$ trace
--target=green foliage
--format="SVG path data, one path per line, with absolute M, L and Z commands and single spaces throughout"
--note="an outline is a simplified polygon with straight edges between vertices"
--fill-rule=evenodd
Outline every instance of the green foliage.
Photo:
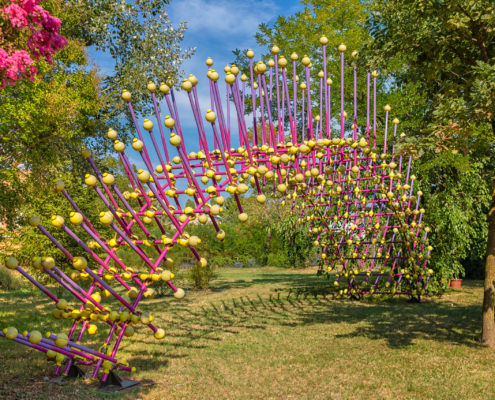
M 299 268 L 307 266 L 307 265 L 313 245 L 311 237 L 308 233 L 308 229 L 302 224 L 298 223 L 298 219 L 297 216 L 288 216 L 277 226 L 276 230 L 281 240 L 283 250 L 287 259 L 289 266 L 293 268 Z
M 180 69 L 182 62 L 194 54 L 195 49 L 182 49 L 180 45 L 187 26 L 184 21 L 176 25 L 171 22 L 165 9 L 170 0 L 135 0 L 131 2 L 116 2 L 105 0 L 53 0 L 64 21 L 62 32 L 68 37 L 82 42 L 86 46 L 90 46 L 112 57 L 115 63 L 114 73 L 104 78 L 103 86 L 113 100 L 119 99 L 123 89 L 129 90 L 133 96 L 133 106 L 137 112 L 149 113 L 152 107 L 146 85 L 149 80 L 165 81 L 170 79 L 177 82 L 182 73 Z M 121 102 L 117 101 L 114 106 L 121 109 Z M 127 109 L 123 106 L 122 110 L 127 113 Z
M 80 145 L 92 148 L 95 160 L 106 154 L 110 143 L 103 134 L 109 127 L 124 124 L 120 114 L 124 109 L 123 104 L 118 98 L 123 87 L 133 92 L 134 107 L 138 111 L 148 111 L 142 102 L 149 78 L 176 79 L 182 60 L 193 54 L 191 50 L 182 50 L 180 45 L 186 25 L 182 23 L 174 28 L 164 11 L 168 0 L 136 1 L 131 3 L 87 0 L 48 0 L 44 4 L 51 13 L 62 20 L 61 33 L 69 40 L 69 45 L 56 55 L 53 66 L 43 62 L 36 63 L 40 74 L 32 81 L 24 80 L 14 87 L 8 87 L 1 91 L 0 112 L 0 240 L 4 241 L 0 253 L 9 253 L 15 249 L 24 264 L 29 264 L 33 255 L 53 255 L 61 266 L 69 267 L 49 240 L 32 229 L 23 228 L 27 218 L 34 213 L 40 215 L 46 227 L 52 213 L 67 216 L 70 206 L 61 194 L 52 193 L 53 180 L 63 179 L 72 197 L 89 217 L 102 208 L 94 191 L 81 186 L 81 177 L 91 171 L 87 162 L 80 157 Z M 102 78 L 88 59 L 87 51 L 89 46 L 109 54 L 116 62 L 115 73 Z M 55 231 L 55 238 L 76 256 L 80 250 L 68 236 Z M 103 164 L 107 170 L 118 168 L 115 159 L 107 158 Z M 126 138 L 126 131 L 118 133 L 121 140 Z M 118 187 L 124 188 L 121 179 Z
M 86 141 L 94 147 L 102 147 L 102 137 L 96 133 L 104 128 L 104 118 L 101 118 L 101 110 L 105 108 L 106 99 L 99 89 L 100 80 L 96 72 L 88 63 L 84 49 L 80 44 L 71 41 L 66 49 L 58 54 L 53 66 L 43 63 L 39 64 L 40 72 L 33 82 L 25 80 L 13 87 L 8 87 L 1 91 L 0 114 L 0 210 L 0 219 L 8 230 L 7 235 L 12 236 L 22 219 L 22 208 L 48 193 L 54 180 L 61 177 L 68 179 L 77 178 L 72 184 L 79 185 L 80 175 L 65 173 L 71 170 L 81 171 L 80 145 Z M 0 232 L 0 237 L 6 233 Z
M 10 291 L 11 290 L 17 290 L 25 286 L 25 281 L 21 278 L 16 273 L 9 270 L 2 265 L 0 265 L 0 290 Z
M 334 58 L 337 47 L 342 43 L 346 43 L 348 50 L 359 49 L 369 41 L 369 35 L 364 25 L 367 16 L 366 9 L 366 3 L 358 0 L 352 0 L 344 2 L 333 0 L 303 0 L 304 9 L 289 17 L 279 16 L 272 26 L 262 23 L 255 37 L 258 44 L 269 49 L 275 44 L 289 57 L 291 52 L 296 52 L 301 58 L 305 53 L 315 58 L 315 62 L 321 58 L 316 56 L 321 54 L 321 46 L 319 40 L 322 35 L 326 35 L 329 41 L 327 47 L 330 57 Z M 330 77 L 336 77 L 340 75 L 338 63 L 332 62 L 327 65 Z M 317 70 L 322 69 L 322 65 L 314 65 Z
M 371 68 L 380 68 L 390 76 L 392 86 L 401 93 L 403 115 L 399 117 L 406 124 L 400 125 L 406 134 L 405 142 L 401 145 L 402 151 L 416 158 L 415 166 L 423 184 L 426 214 L 424 220 L 433 227 L 432 267 L 439 271 L 444 284 L 453 276 L 462 276 L 466 265 L 471 276 L 479 277 L 486 250 L 487 214 L 495 166 L 495 121 L 493 110 L 495 95 L 495 36 L 493 30 L 495 15 L 493 2 L 487 0 L 442 2 L 438 0 L 416 1 L 393 0 L 372 3 L 368 27 L 373 40 L 367 47 L 363 61 Z
M 205 289 L 209 287 L 210 281 L 216 277 L 215 268 L 208 265 L 204 268 L 199 267 L 195 265 L 187 272 L 186 276 L 192 284 L 194 289 Z

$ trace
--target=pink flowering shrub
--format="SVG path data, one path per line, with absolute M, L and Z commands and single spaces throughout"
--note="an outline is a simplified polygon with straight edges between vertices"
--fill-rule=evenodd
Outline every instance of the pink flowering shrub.
M 3 39 L 0 43 L 0 89 L 9 84 L 15 84 L 17 80 L 24 78 L 32 79 L 37 72 L 34 61 L 38 59 L 43 59 L 50 63 L 54 62 L 52 56 L 58 51 L 67 45 L 66 39 L 58 33 L 61 26 L 61 21 L 39 5 L 44 0 L 10 0 L 10 4 L 0 9 L 0 29 Z

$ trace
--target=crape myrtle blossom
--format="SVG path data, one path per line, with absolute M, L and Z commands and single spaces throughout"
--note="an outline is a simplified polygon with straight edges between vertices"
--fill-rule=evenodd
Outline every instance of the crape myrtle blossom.
M 5 37 L 0 41 L 0 88 L 3 88 L 9 84 L 13 85 L 22 78 L 32 79 L 38 70 L 34 65 L 34 60 L 43 59 L 49 63 L 53 63 L 52 57 L 56 51 L 64 48 L 67 44 L 67 39 L 58 33 L 61 26 L 61 21 L 52 15 L 40 5 L 42 0 L 12 0 L 0 10 L 0 26 Z M 0 0 L 0 6 L 6 3 Z

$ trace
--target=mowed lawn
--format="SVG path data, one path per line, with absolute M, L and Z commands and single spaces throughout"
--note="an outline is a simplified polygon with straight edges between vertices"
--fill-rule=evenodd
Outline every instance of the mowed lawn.
M 119 355 L 138 369 L 131 377 L 142 382 L 138 388 L 109 395 L 98 392 L 96 383 L 81 381 L 60 386 L 46 381 L 54 365 L 45 361 L 44 355 L 2 338 L 0 342 L 0 399 L 84 399 L 107 398 L 142 399 L 457 399 L 495 399 L 495 352 L 480 345 L 482 282 L 465 281 L 461 291 L 450 291 L 440 298 L 427 299 L 421 304 L 409 304 L 404 297 L 381 302 L 365 300 L 358 302 L 345 299 L 335 299 L 324 290 L 328 284 L 311 269 L 300 271 L 270 268 L 220 270 L 218 278 L 212 282 L 212 290 L 197 292 L 189 291 L 182 302 L 170 297 L 147 301 L 142 309 L 153 312 L 157 326 L 165 328 L 167 336 L 160 342 L 141 326 L 133 338 L 125 340 Z M 48 314 L 54 307 L 45 299 L 33 296 L 30 290 L 0 294 L 0 329 L 13 324 L 20 329 L 58 332 L 69 321 L 56 321 Z

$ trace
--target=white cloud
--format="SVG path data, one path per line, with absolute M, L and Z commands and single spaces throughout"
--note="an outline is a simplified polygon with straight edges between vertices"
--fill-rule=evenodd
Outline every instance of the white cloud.
M 302 7 L 297 0 L 173 0 L 168 8 L 169 17 L 174 24 L 185 21 L 188 27 L 184 35 L 183 47 L 194 47 L 198 50 L 192 58 L 185 61 L 182 66 L 186 77 L 191 73 L 199 79 L 199 83 L 197 87 L 201 114 L 204 118 L 206 109 L 210 107 L 210 99 L 209 82 L 206 76 L 207 68 L 204 62 L 209 55 L 214 61 L 214 67 L 221 74 L 219 82 L 221 97 L 225 111 L 225 87 L 223 69 L 226 64 L 232 62 L 234 58 L 232 51 L 236 48 L 252 48 L 258 56 L 261 50 L 257 45 L 254 37 L 260 23 L 273 21 L 277 16 L 291 14 Z M 188 151 L 198 151 L 198 142 L 196 125 L 186 93 L 180 90 L 176 93 L 176 100 L 182 127 L 186 140 L 186 147 Z M 231 128 L 232 146 L 237 147 L 239 142 L 238 138 L 237 117 L 234 105 L 231 104 Z M 205 125 L 206 133 L 209 143 L 213 142 L 211 128 Z M 248 127 L 252 124 L 251 117 L 246 114 L 245 118 Z M 165 103 L 161 110 L 167 109 Z
M 188 31 L 192 33 L 199 33 L 202 35 L 221 37 L 228 40 L 230 35 L 237 37 L 244 35 L 250 39 L 256 31 L 260 22 L 266 21 L 270 19 L 278 13 L 279 9 L 278 5 L 272 0 L 231 1 L 223 0 L 191 0 L 183 1 L 177 0 L 172 2 L 169 10 L 169 14 L 172 20 L 182 20 L 188 22 Z

